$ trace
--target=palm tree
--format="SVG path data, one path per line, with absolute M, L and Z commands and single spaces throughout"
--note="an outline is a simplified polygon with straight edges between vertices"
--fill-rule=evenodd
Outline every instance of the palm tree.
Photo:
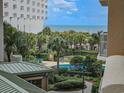
M 42 49 L 42 47 L 45 42 L 46 44 L 46 38 L 47 40 L 46 36 L 41 33 L 42 34 L 38 34 L 37 39 L 37 44 L 40 52 Z
M 16 49 L 15 44 L 16 33 L 16 29 L 9 24 L 8 23 L 4 23 L 4 39 L 5 51 L 7 55 L 8 60 L 10 63 L 11 59 L 10 56 L 15 50 Z
M 65 40 L 63 38 L 56 36 L 58 37 L 52 38 L 54 39 L 50 41 L 48 45 L 49 48 L 56 52 L 57 56 L 57 69 L 59 69 L 59 59 L 60 55 L 63 51 L 65 46 Z
M 51 36 L 49 35 L 51 35 L 51 31 L 50 27 L 45 27 L 42 31 L 43 35 Z M 40 31 L 40 33 L 41 33 L 41 32 Z

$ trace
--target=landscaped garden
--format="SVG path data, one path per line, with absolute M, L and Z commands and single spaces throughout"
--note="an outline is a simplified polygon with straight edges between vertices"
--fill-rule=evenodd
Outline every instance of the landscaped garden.
M 17 55 L 22 55 L 24 61 L 37 63 L 41 63 L 43 60 L 47 61 L 51 60 L 57 62 L 57 65 L 53 66 L 54 72 L 49 75 L 49 90 L 79 90 L 83 88 L 84 89 L 87 87 L 84 80 L 88 81 L 93 83 L 93 87 L 92 89 L 93 93 L 97 93 L 99 85 L 100 80 L 102 76 L 103 70 L 103 66 L 101 65 L 105 63 L 96 59 L 98 53 L 99 39 L 99 33 L 94 33 L 92 34 L 84 32 L 78 32 L 70 30 L 71 31 L 57 32 L 52 32 L 49 27 L 44 28 L 40 33 L 36 34 L 23 32 L 19 31 L 10 25 L 6 23 L 4 23 L 5 47 L 5 52 L 7 57 L 6 59 L 7 61 L 11 61 L 11 56 L 12 54 Z M 68 62 L 68 64 L 62 65 L 59 64 L 60 60 L 62 57 L 64 62 Z

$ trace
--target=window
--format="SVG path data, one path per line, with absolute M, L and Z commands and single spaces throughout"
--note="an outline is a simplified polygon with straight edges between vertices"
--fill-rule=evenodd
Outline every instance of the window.
M 37 19 L 36 18 L 35 14 L 34 16 L 32 16 L 33 19 Z
M 37 13 L 40 13 L 40 9 L 39 10 L 38 8 Z
M 32 8 L 32 12 L 35 12 L 35 8 Z
M 43 15 L 41 18 L 42 19 L 44 19 Z
M 40 19 L 40 16 L 37 16 L 37 19 Z
M 35 1 L 32 1 L 32 5 L 35 6 Z
M 20 17 L 23 18 L 24 18 L 24 14 L 21 14 Z
M 46 12 L 45 10 L 45 14 L 48 14 L 47 10 Z
M 40 5 L 40 3 L 37 3 L 38 8 Z
M 30 7 L 27 7 L 27 12 L 29 12 L 30 11 Z
M 17 7 L 17 5 L 15 3 L 13 6 L 13 9 L 16 9 Z
M 30 0 L 27 0 L 27 4 L 30 4 Z
M 25 1 L 23 0 L 19 1 L 22 3 Z
M 21 5 L 20 10 L 24 10 L 24 6 L 22 6 Z
M 15 13 L 13 13 L 13 17 L 17 17 L 17 14 Z
M 30 15 L 28 13 L 27 18 L 30 18 Z
M 44 11 L 44 10 L 42 10 L 41 12 L 43 15 Z
M 40 5 L 43 7 L 41 8 L 44 8 L 44 4 Z
M 4 12 L 4 16 L 6 17 L 10 14 L 8 12 Z
M 7 8 L 9 5 L 7 1 L 5 4 L 4 2 L 4 8 Z
M 45 5 L 45 8 L 47 8 L 47 5 Z

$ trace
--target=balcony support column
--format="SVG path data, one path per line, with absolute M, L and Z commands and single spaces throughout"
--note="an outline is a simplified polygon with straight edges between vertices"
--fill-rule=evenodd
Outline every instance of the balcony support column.
M 108 56 L 117 55 L 124 55 L 124 0 L 108 0 L 109 13 L 108 22 Z
M 0 61 L 3 61 L 4 59 L 4 51 L 3 38 L 3 0 L 0 0 Z

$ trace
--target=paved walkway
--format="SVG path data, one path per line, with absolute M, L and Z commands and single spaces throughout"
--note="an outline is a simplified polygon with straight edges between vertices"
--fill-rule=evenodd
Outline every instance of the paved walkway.
M 64 91 L 50 91 L 47 93 L 82 93 L 81 89 L 80 91 L 66 91 L 68 92 Z M 92 83 L 88 82 L 86 82 L 87 87 L 84 91 L 84 93 L 91 93 L 92 87 Z
M 42 63 L 46 66 L 51 67 L 57 65 L 57 62 L 51 61 L 43 61 Z M 70 64 L 67 62 L 60 62 L 60 64 Z

